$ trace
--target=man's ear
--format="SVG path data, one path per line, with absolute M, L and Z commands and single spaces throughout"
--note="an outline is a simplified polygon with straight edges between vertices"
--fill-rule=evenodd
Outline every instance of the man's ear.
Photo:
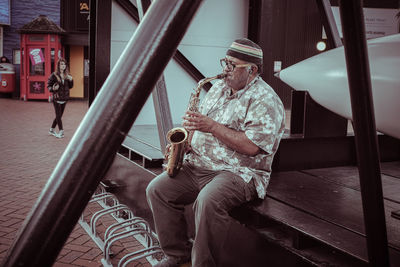
M 251 65 L 249 70 L 249 74 L 256 73 L 258 72 L 258 66 L 256 65 Z

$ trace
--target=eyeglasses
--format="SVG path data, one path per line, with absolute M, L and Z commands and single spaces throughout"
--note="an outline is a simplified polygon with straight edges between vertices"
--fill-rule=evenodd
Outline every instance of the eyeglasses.
M 223 69 L 225 69 L 230 72 L 234 70 L 237 66 L 238 68 L 243 67 L 251 66 L 253 64 L 248 63 L 242 64 L 235 64 L 231 61 L 227 60 L 229 59 L 223 58 L 225 59 L 220 59 L 220 63 Z

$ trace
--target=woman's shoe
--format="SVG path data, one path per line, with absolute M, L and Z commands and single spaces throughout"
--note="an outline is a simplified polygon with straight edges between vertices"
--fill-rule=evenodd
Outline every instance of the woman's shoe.
M 64 131 L 62 130 L 60 130 L 58 134 L 54 135 L 58 138 L 64 138 Z
M 49 135 L 57 136 L 56 135 L 56 131 L 55 133 L 54 128 L 50 128 L 49 133 L 48 131 Z

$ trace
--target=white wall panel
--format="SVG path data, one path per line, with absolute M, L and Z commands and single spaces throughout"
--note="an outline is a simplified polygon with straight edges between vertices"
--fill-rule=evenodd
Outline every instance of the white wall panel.
M 124 9 L 119 6 L 114 0 L 112 4 L 111 45 L 111 58 L 110 60 L 111 68 L 114 66 L 137 28 L 137 24 Z M 156 119 L 152 97 L 150 96 L 142 109 L 135 122 L 135 125 L 156 124 Z
M 248 7 L 248 0 L 205 0 L 195 16 L 178 48 L 183 55 L 188 58 L 195 67 L 199 69 L 201 73 L 208 77 L 221 73 L 221 68 L 218 60 L 224 57 L 227 49 L 233 40 L 247 35 Z M 167 66 L 164 73 L 170 105 L 171 113 L 174 124 L 180 124 L 188 103 L 189 98 L 191 93 L 196 86 L 198 81 L 194 81 L 177 63 L 172 60 Z M 113 2 L 112 23 L 111 66 L 114 65 L 136 28 L 136 24 L 122 8 L 117 3 Z M 153 102 L 150 96 L 134 124 L 156 124 Z
M 227 49 L 233 40 L 247 35 L 248 7 L 248 0 L 206 0 L 199 9 L 183 39 L 178 48 L 182 53 L 201 73 L 207 77 L 215 76 L 223 71 L 220 66 L 219 59 L 224 58 Z M 174 123 L 180 123 L 183 115 L 187 107 L 189 97 L 191 93 L 196 86 L 198 81 L 194 81 L 186 75 L 182 75 L 183 71 L 180 67 L 170 63 L 167 68 L 166 75 L 166 82 L 171 108 L 172 117 Z

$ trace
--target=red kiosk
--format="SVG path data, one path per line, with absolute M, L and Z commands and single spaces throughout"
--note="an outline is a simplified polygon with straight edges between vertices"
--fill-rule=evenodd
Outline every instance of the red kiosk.
M 21 35 L 21 53 L 20 76 L 20 98 L 25 100 L 32 99 L 47 99 L 50 103 L 51 95 L 47 88 L 47 80 L 50 74 L 55 71 L 56 65 L 59 58 L 62 57 L 63 51 L 61 43 L 61 35 L 65 33 L 63 29 L 49 19 L 45 15 L 41 15 L 18 30 Z

